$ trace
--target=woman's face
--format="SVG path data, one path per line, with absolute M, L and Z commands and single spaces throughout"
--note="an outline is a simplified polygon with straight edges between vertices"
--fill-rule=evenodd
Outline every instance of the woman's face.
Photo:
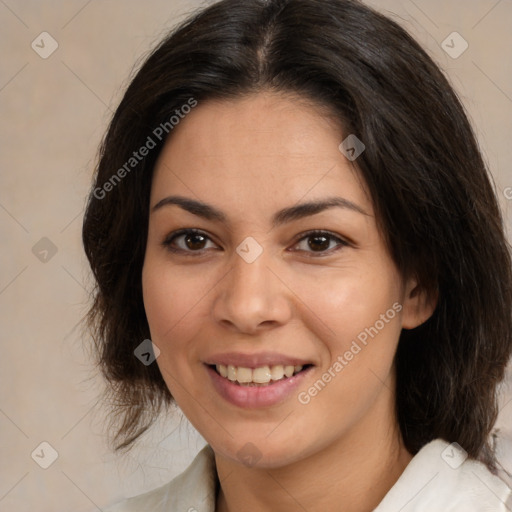
M 394 382 L 393 359 L 401 329 L 419 324 L 412 283 L 403 283 L 378 230 L 372 204 L 354 166 L 338 148 L 348 135 L 314 108 L 290 96 L 262 93 L 233 101 L 200 103 L 173 131 L 157 162 L 151 190 L 149 231 L 143 273 L 144 302 L 153 342 L 161 351 L 157 363 L 168 388 L 187 417 L 218 454 L 233 460 L 266 467 L 282 465 L 306 458 L 341 441 L 377 431 L 393 419 Z M 179 230 L 193 230 L 197 233 L 175 234 Z

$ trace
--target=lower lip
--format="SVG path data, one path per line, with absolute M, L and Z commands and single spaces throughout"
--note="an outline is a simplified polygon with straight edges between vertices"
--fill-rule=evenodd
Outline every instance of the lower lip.
M 243 386 L 219 375 L 212 367 L 205 365 L 209 375 L 217 392 L 227 401 L 236 406 L 249 409 L 269 407 L 284 401 L 293 394 L 304 380 L 306 376 L 313 367 L 309 367 L 295 375 L 266 385 L 252 386 Z

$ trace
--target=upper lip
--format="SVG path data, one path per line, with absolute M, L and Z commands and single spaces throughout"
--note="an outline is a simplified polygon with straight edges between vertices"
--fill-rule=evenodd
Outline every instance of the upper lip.
M 222 365 L 227 366 L 231 365 L 239 367 L 254 368 L 265 366 L 275 366 L 279 365 L 288 366 L 295 366 L 311 364 L 311 361 L 274 352 L 263 352 L 252 354 L 233 352 L 226 352 L 213 355 L 206 360 L 204 364 L 211 365 Z

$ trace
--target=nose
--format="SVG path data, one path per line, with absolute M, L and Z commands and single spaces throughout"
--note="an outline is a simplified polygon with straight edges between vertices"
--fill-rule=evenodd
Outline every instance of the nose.
M 213 306 L 213 314 L 217 322 L 230 329 L 245 333 L 252 334 L 265 329 L 278 327 L 289 321 L 292 315 L 291 293 L 276 271 L 270 268 L 270 258 L 265 251 L 254 261 L 249 263 L 236 253 L 233 254 L 231 269 L 219 283 L 216 288 L 217 294 Z

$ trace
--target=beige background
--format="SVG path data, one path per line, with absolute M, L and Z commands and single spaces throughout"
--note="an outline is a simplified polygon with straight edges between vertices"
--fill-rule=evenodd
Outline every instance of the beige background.
M 0 0 L 0 234 L 2 246 L 0 261 L 1 354 L 0 363 L 0 511 L 77 512 L 99 510 L 123 496 L 137 494 L 170 479 L 183 470 L 204 442 L 180 415 L 159 424 L 128 457 L 115 456 L 108 450 L 102 432 L 103 411 L 95 405 L 101 383 L 87 357 L 78 323 L 86 310 L 90 281 L 80 241 L 81 221 L 98 142 L 125 86 L 133 64 L 145 54 L 171 26 L 202 4 L 198 1 L 172 0 L 46 1 Z M 512 57 L 512 2 L 508 0 L 386 0 L 369 2 L 408 28 L 448 74 L 468 109 L 492 172 L 507 220 L 507 229 L 512 233 L 511 206 L 503 191 L 512 184 Z M 31 47 L 31 42 L 43 31 L 50 33 L 60 46 L 51 56 L 43 60 Z M 450 58 L 440 45 L 451 32 L 458 31 L 470 46 L 458 59 Z M 58 452 L 58 459 L 46 470 L 35 463 L 30 454 L 45 440 Z M 504 389 L 499 423 L 512 439 L 512 393 Z M 45 236 L 58 251 L 42 263 L 31 250 Z M 503 463 L 512 469 L 512 450 L 503 451 Z

